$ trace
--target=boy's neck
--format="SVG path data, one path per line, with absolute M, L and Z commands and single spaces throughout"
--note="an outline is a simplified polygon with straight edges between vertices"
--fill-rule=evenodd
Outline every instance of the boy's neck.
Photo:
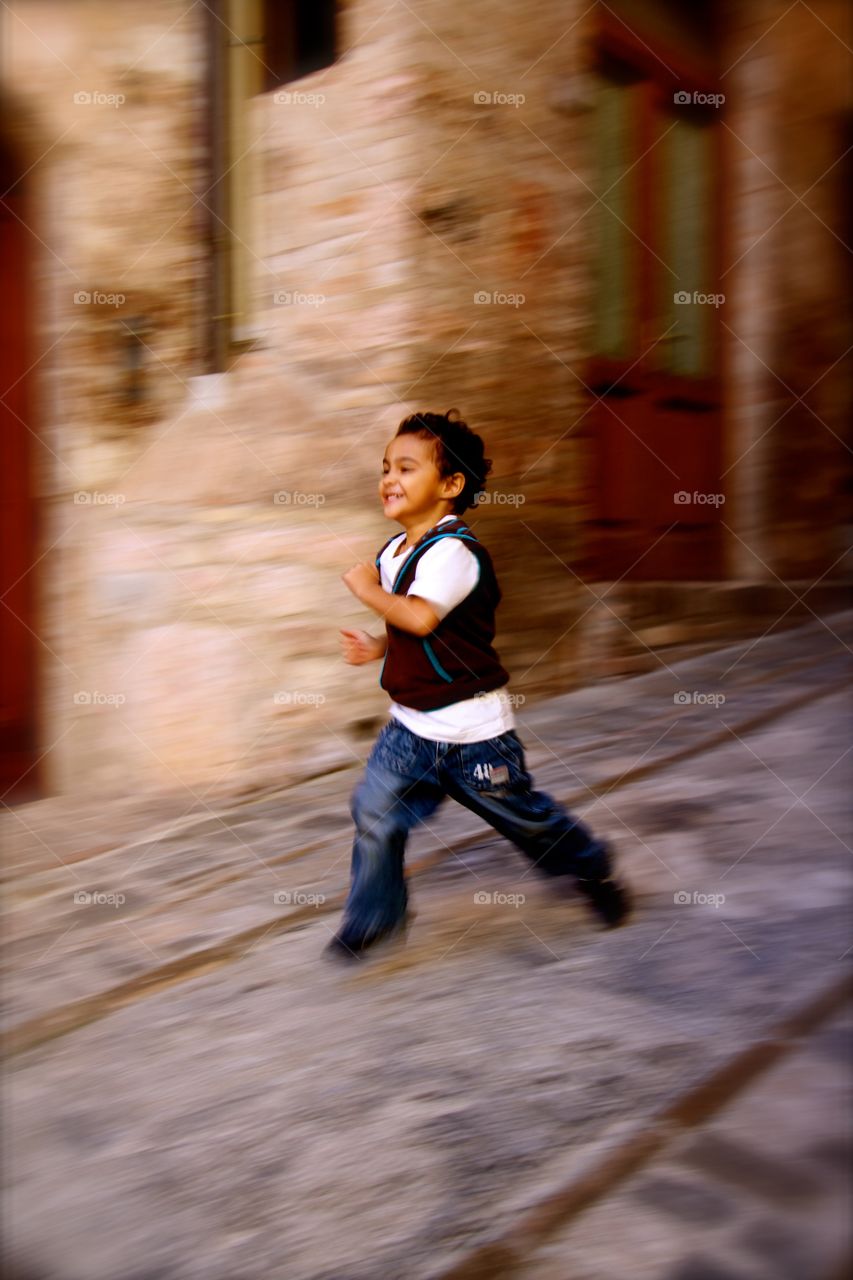
M 435 527 L 445 517 L 454 515 L 453 511 L 447 511 L 438 515 L 434 519 L 420 520 L 410 525 L 404 526 L 406 534 L 405 544 L 408 548 L 414 546 L 426 532 Z

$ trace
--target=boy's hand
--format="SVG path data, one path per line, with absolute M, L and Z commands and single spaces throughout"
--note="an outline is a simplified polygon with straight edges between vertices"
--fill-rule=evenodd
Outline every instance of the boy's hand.
M 379 585 L 380 580 L 378 570 L 374 563 L 360 562 L 341 576 L 344 583 L 355 596 L 360 599 L 363 590 L 367 587 Z
M 380 616 L 387 625 L 393 625 L 419 636 L 426 636 L 439 625 L 439 617 L 430 603 L 415 595 L 397 596 L 382 589 L 377 567 L 372 563 L 361 562 L 342 575 L 342 579 L 348 588 L 361 602 Z
M 379 658 L 385 653 L 385 638 L 376 638 L 359 629 L 341 629 L 343 660 L 352 665 L 360 665 Z

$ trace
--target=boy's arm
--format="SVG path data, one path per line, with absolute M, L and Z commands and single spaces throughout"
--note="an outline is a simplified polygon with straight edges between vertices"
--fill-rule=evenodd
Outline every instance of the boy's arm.
M 365 663 L 383 658 L 387 648 L 387 634 L 383 633 L 381 637 L 372 636 L 360 629 L 342 628 L 340 632 L 342 656 L 346 662 L 352 665 L 361 665 Z
M 379 583 L 375 566 L 362 562 L 343 575 L 343 580 L 351 592 L 364 604 L 393 626 L 420 636 L 427 635 L 438 626 L 440 619 L 430 604 L 422 598 L 411 595 L 399 596 L 385 591 Z

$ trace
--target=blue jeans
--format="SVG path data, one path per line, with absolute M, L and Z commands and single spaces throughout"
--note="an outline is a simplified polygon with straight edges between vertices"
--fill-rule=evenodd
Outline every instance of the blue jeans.
M 609 848 L 548 794 L 532 789 L 521 742 L 514 729 L 488 740 L 467 744 L 436 742 L 418 736 L 392 717 L 380 732 L 368 759 L 364 776 L 352 793 L 351 811 L 356 827 L 351 866 L 351 882 L 340 933 L 348 939 L 367 940 L 399 924 L 406 914 L 407 892 L 403 868 L 406 841 L 410 830 L 433 814 L 448 795 L 481 817 L 520 849 L 541 873 L 551 876 L 571 875 L 584 880 L 600 880 L 611 873 Z

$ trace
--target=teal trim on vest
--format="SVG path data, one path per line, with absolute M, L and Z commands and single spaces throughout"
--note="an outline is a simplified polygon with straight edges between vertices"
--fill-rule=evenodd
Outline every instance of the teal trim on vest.
M 473 536 L 468 537 L 462 531 L 443 533 L 439 534 L 413 549 L 404 561 L 395 579 L 392 589 L 392 594 L 398 593 L 397 588 L 404 576 L 407 565 L 412 557 L 416 554 L 420 559 L 420 554 L 431 544 L 448 537 L 454 537 L 460 540 L 476 543 L 480 540 Z
M 449 675 L 445 671 L 438 661 L 427 638 L 423 638 L 422 643 L 425 651 L 433 667 L 440 676 L 447 682 L 452 682 L 453 678 Z
M 414 548 L 404 560 L 396 576 L 392 589 L 393 594 L 405 571 L 406 564 L 410 557 L 417 551 L 418 555 L 430 544 L 443 538 L 451 536 L 474 542 L 478 541 L 474 536 L 466 537 L 465 534 L 469 532 L 469 527 L 463 524 L 460 529 L 452 532 L 440 532 L 426 542 Z M 428 641 L 424 638 L 422 644 L 433 667 L 443 680 L 452 683 L 452 679 L 440 665 Z M 400 535 L 395 533 L 383 546 L 375 558 L 375 564 L 378 570 L 381 558 L 388 546 Z M 385 653 L 378 677 L 380 688 L 388 656 L 388 647 Z

